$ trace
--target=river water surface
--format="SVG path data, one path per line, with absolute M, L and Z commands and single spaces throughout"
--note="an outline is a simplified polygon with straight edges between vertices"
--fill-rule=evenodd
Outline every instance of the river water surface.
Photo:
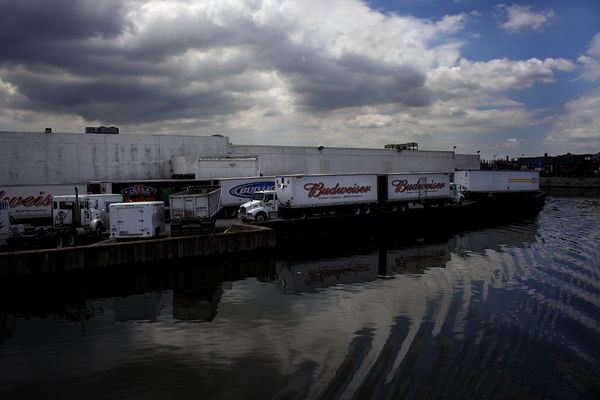
M 231 265 L 192 266 L 176 272 L 126 276 L 102 282 L 95 278 L 82 277 L 5 291 L 0 306 L 0 399 L 34 398 L 95 399 L 364 399 L 599 399 L 600 391 L 600 193 L 549 193 L 541 213 L 522 221 L 429 237 L 418 237 L 368 249 L 344 249 L 332 256 L 313 258 L 308 253 Z

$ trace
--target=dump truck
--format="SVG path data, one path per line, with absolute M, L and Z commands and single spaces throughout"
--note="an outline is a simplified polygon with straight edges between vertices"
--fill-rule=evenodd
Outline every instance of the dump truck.
M 208 186 L 194 187 L 182 192 L 173 194 L 169 197 L 170 207 L 170 227 L 172 236 L 179 236 L 192 234 L 209 233 L 214 233 L 216 215 L 221 209 L 221 186 Z

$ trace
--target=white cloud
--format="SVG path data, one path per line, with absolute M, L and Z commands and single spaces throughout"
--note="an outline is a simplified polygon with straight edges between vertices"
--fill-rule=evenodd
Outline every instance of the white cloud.
M 553 145 L 557 148 L 562 148 L 574 152 L 573 150 L 585 153 L 596 153 L 600 151 L 600 88 L 588 93 L 580 98 L 572 101 L 566 104 L 567 113 L 556 117 L 554 121 L 552 130 L 545 140 L 546 144 Z
M 598 80 L 600 77 L 600 34 L 599 32 L 592 40 L 586 53 L 588 55 L 583 55 L 578 58 L 579 62 L 584 65 L 584 71 L 578 79 L 584 79 L 592 81 Z
M 501 16 L 507 15 L 507 21 L 500 24 L 502 28 L 512 32 L 518 32 L 524 29 L 531 29 L 535 31 L 542 31 L 545 27 L 549 25 L 554 17 L 554 12 L 552 9 L 548 9 L 538 12 L 532 11 L 533 7 L 529 5 L 525 6 L 511 5 L 513 6 L 500 5 L 496 7 Z

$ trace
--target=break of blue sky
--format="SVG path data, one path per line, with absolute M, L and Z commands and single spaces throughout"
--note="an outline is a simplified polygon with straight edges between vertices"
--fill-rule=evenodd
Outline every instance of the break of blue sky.
M 150 133 L 154 134 L 227 135 L 232 143 L 380 148 L 389 143 L 418 142 L 420 149 L 480 152 L 485 157 L 600 152 L 600 2 L 596 0 L 502 2 L 482 0 L 407 0 L 403 1 L 315 0 L 222 0 L 216 1 L 156 0 L 22 0 L 0 3 L 0 131 L 42 131 L 48 126 L 59 132 L 83 132 L 86 126 L 118 126 L 122 134 Z

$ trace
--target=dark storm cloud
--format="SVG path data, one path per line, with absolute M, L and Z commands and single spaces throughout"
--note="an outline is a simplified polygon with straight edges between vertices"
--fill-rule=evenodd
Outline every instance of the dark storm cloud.
M 0 2 L 0 79 L 20 94 L 10 104 L 14 109 L 53 113 L 76 114 L 87 120 L 108 120 L 116 124 L 137 124 L 184 118 L 208 119 L 250 109 L 262 101 L 264 109 L 270 109 L 272 100 L 252 95 L 270 90 L 269 82 L 249 78 L 257 73 L 276 74 L 291 93 L 297 109 L 306 112 L 325 112 L 343 108 L 392 103 L 403 106 L 420 106 L 428 104 L 429 92 L 424 89 L 425 73 L 407 65 L 402 66 L 387 64 L 360 54 L 344 54 L 335 58 L 310 41 L 292 41 L 289 36 L 301 27 L 259 24 L 244 12 L 222 11 L 217 18 L 204 8 L 176 8 L 177 2 L 158 4 L 173 6 L 173 15 L 144 14 L 141 21 L 141 8 L 147 1 L 37 0 Z M 211 52 L 223 53 L 231 50 L 231 56 L 213 57 Z M 198 52 L 199 60 L 188 57 L 191 51 Z M 276 115 L 278 110 L 269 110 L 270 115 Z

